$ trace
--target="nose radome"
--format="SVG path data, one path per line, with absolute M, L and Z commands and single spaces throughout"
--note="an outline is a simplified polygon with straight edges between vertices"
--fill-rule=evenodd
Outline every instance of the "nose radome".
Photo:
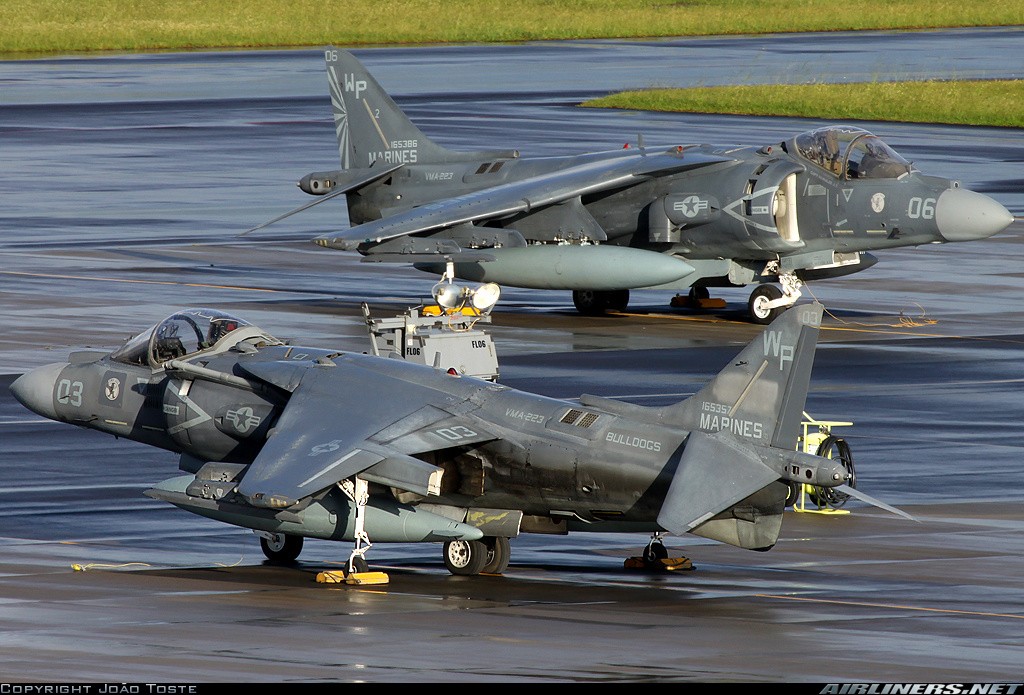
M 1013 216 L 1004 206 L 988 196 L 967 189 L 953 188 L 941 192 L 936 205 L 935 218 L 938 229 L 944 240 L 951 242 L 984 239 L 1004 230 L 1013 222 Z
M 50 419 L 57 419 L 54 404 L 54 386 L 62 370 L 66 367 L 68 363 L 52 363 L 34 369 L 17 378 L 11 385 L 10 389 L 15 398 L 24 406 L 36 413 Z

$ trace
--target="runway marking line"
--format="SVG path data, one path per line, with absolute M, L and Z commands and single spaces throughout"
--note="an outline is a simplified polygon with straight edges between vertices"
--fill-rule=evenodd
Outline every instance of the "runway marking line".
M 93 277 L 59 274 L 33 273 L 21 271 L 0 271 L 0 274 L 34 277 L 90 281 L 111 282 L 134 284 L 144 284 L 198 287 L 233 290 L 254 291 L 273 293 L 285 292 L 284 290 L 239 286 L 221 285 L 206 283 L 193 283 L 166 281 L 129 279 L 104 277 Z
M 856 328 L 844 325 L 836 326 L 830 326 L 820 325 L 820 331 L 843 331 L 861 333 L 875 333 L 885 335 L 893 335 L 917 337 L 983 341 L 984 342 L 1007 342 L 1013 344 L 1021 344 L 1021 341 L 1016 341 L 999 338 L 991 338 L 923 332 L 909 332 L 905 330 L 891 330 L 898 329 L 898 325 L 891 325 L 888 330 L 881 328 Z M 616 312 L 612 315 L 639 318 L 647 318 L 705 323 L 710 324 L 730 324 L 734 322 L 719 319 L 691 316 L 678 316 L 669 314 Z
M 796 601 L 831 604 L 906 610 L 913 611 L 968 615 L 986 617 L 993 617 L 1017 619 L 1024 619 L 1024 615 L 958 610 L 909 606 L 900 604 L 890 604 L 867 602 L 850 601 L 778 595 L 758 594 L 757 597 Z

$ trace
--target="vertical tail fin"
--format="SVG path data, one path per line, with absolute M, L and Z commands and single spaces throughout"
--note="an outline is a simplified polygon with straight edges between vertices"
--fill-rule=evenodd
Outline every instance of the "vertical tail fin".
M 710 382 L 695 395 L 679 403 L 661 408 L 659 415 L 662 422 L 692 430 L 711 432 L 723 431 L 791 451 L 796 445 L 802 420 L 823 309 L 822 304 L 816 303 L 792 307 L 771 324 Z
M 412 122 L 363 65 L 349 51 L 327 47 L 325 55 L 333 113 L 342 169 L 365 168 L 380 160 L 387 165 L 426 163 L 442 163 L 480 159 L 489 155 L 485 153 L 459 153 L 442 147 L 431 140 Z M 491 156 L 516 156 L 515 152 L 491 153 Z

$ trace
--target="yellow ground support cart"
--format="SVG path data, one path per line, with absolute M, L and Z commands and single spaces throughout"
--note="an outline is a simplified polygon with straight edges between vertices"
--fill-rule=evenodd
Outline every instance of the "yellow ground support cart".
M 845 439 L 833 433 L 833 428 L 853 425 L 853 422 L 827 421 L 819 421 L 804 412 L 805 419 L 802 424 L 802 434 L 798 440 L 797 449 L 803 452 L 838 460 L 849 473 L 850 478 L 847 484 L 851 487 L 856 488 L 856 478 L 853 459 L 849 445 Z M 790 483 L 790 492 L 786 504 L 798 512 L 826 514 L 848 514 L 850 511 L 839 509 L 849 500 L 849 495 L 831 488 L 825 488 L 806 484 Z

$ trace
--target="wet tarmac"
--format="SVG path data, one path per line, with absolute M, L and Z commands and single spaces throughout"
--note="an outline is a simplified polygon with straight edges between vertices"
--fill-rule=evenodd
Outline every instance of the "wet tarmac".
M 376 545 L 369 554 L 371 566 L 389 573 L 389 585 L 360 587 L 318 585 L 316 573 L 341 566 L 348 545 L 309 541 L 297 567 L 268 566 L 252 533 L 203 519 L 142 496 L 141 490 L 177 472 L 174 455 L 38 418 L 14 402 L 6 388 L 16 375 L 84 347 L 110 348 L 179 307 L 208 305 L 231 311 L 292 342 L 364 351 L 369 343 L 359 304 L 384 317 L 426 300 L 434 278 L 409 269 L 384 267 L 310 245 L 309 238 L 344 221 L 343 205 L 324 205 L 243 239 L 238 233 L 309 200 L 293 185 L 306 172 L 334 168 L 336 156 L 319 51 L 279 51 L 84 57 L 0 63 L 0 193 L 0 471 L 0 641 L 0 680 L 7 682 L 790 682 L 1016 682 L 1024 662 L 1024 398 L 1024 275 L 1020 270 L 1022 222 L 988 241 L 889 251 L 867 272 L 807 288 L 828 309 L 806 410 L 817 419 L 854 422 L 842 430 L 854 453 L 860 489 L 915 516 L 915 522 L 851 501 L 840 515 L 787 511 L 780 542 L 768 553 L 753 553 L 694 537 L 670 538 L 669 549 L 693 559 L 693 571 L 649 574 L 623 568 L 647 538 L 607 533 L 514 538 L 512 563 L 503 576 L 455 577 L 446 572 L 436 545 Z M 583 111 L 573 104 L 589 96 L 646 82 L 716 80 L 717 71 L 757 82 L 785 75 L 852 77 L 884 67 L 897 76 L 951 70 L 983 77 L 1021 74 L 1024 30 L 981 31 L 357 50 L 426 131 L 454 148 L 516 147 L 529 154 L 613 148 L 643 132 L 647 141 L 774 142 L 817 123 L 810 121 Z M 589 392 L 654 405 L 691 394 L 761 329 L 742 320 L 746 291 L 723 291 L 727 309 L 700 313 L 670 309 L 666 293 L 635 292 L 628 313 L 600 318 L 578 317 L 567 293 L 506 289 L 489 326 L 499 353 L 504 384 L 567 399 Z M 1024 141 L 1017 130 L 875 123 L 865 125 L 926 171 L 953 177 L 1024 215 Z

